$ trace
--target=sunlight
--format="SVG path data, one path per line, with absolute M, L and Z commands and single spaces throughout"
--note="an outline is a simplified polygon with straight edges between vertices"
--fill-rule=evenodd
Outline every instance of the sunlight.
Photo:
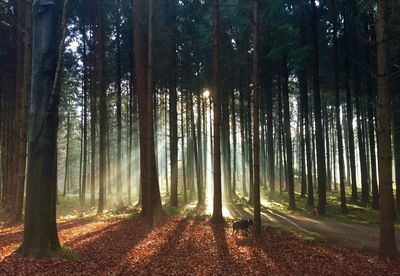
M 203 93 L 203 95 L 205 98 L 209 98 L 210 94 L 210 92 L 207 88 Z

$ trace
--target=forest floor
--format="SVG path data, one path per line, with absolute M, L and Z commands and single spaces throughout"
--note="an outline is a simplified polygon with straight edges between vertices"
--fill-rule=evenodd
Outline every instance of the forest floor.
M 388 261 L 379 259 L 374 251 L 365 248 L 359 249 L 340 246 L 329 241 L 319 239 L 311 235 L 299 235 L 273 227 L 264 227 L 262 239 L 258 241 L 253 238 L 239 235 L 236 239 L 232 234 L 231 224 L 212 225 L 208 221 L 208 216 L 189 212 L 185 215 L 162 216 L 157 219 L 154 228 L 150 229 L 138 214 L 123 218 L 101 218 L 97 217 L 77 218 L 58 221 L 59 239 L 65 248 L 56 258 L 36 260 L 29 259 L 13 253 L 22 240 L 22 224 L 0 229 L 0 275 L 189 275 L 299 275 L 303 274 L 326 275 L 400 275 L 400 261 Z
M 315 235 L 321 239 L 333 241 L 339 245 L 360 248 L 365 247 L 377 250 L 379 246 L 379 226 L 371 225 L 364 225 L 355 223 L 345 222 L 334 220 L 321 216 L 312 218 L 307 216 L 297 214 L 296 212 L 290 212 L 282 213 L 271 210 L 262 205 L 262 211 L 261 213 L 262 223 L 270 226 L 277 227 L 300 234 L 311 235 Z M 236 217 L 245 218 L 252 218 L 253 216 L 251 211 L 247 208 L 239 205 L 232 208 L 228 208 L 231 213 Z M 400 231 L 396 229 L 396 238 L 397 248 L 400 248 Z
M 347 204 L 348 214 L 343 215 L 340 211 L 340 201 L 336 193 L 329 193 L 327 199 L 327 214 L 324 216 L 317 216 L 313 214 L 313 210 L 306 207 L 306 199 L 297 196 L 296 201 L 298 208 L 294 211 L 288 211 L 288 202 L 287 198 L 276 195 L 274 199 L 262 200 L 261 213 L 262 223 L 270 226 L 282 228 L 299 234 L 312 235 L 318 236 L 322 239 L 333 241 L 342 246 L 347 246 L 359 248 L 365 247 L 373 249 L 377 251 L 379 246 L 379 212 L 368 207 L 349 203 Z M 252 210 L 246 202 L 240 200 L 227 206 L 229 212 L 233 218 L 253 218 Z M 396 230 L 396 238 L 397 248 L 400 248 L 400 232 L 399 228 L 400 224 L 398 217 L 395 222 Z
M 204 275 L 238 275 L 242 274 L 259 275 L 299 275 L 304 274 L 323 275 L 400 275 L 400 259 L 393 261 L 378 259 L 376 252 L 379 234 L 377 222 L 379 213 L 364 207 L 349 205 L 351 215 L 343 217 L 337 213 L 335 199 L 329 199 L 327 216 L 314 216 L 301 205 L 305 204 L 302 199 L 297 199 L 299 209 L 294 212 L 287 212 L 286 199 L 277 197 L 272 200 L 262 200 L 263 235 L 260 241 L 255 240 L 252 235 L 248 237 L 239 235 L 235 238 L 232 234 L 231 222 L 233 218 L 252 218 L 251 208 L 239 199 L 225 207 L 229 213 L 226 224 L 215 226 L 208 222 L 209 216 L 204 214 L 206 209 L 199 210 L 189 206 L 181 210 L 165 207 L 166 214 L 157 218 L 154 229 L 150 229 L 134 207 L 110 207 L 101 217 L 96 215 L 96 209 L 87 207 L 83 210 L 76 210 L 77 202 L 72 198 L 61 199 L 58 208 L 58 228 L 60 240 L 63 248 L 58 255 L 51 259 L 34 260 L 22 257 L 14 252 L 22 242 L 23 224 L 1 225 L 2 214 L 0 209 L 0 275 L 185 275 L 189 274 Z M 400 241 L 399 232 L 396 241 Z

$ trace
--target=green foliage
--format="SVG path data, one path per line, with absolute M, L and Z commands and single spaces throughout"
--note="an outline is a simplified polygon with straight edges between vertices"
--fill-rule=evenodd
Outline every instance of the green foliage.
M 74 251 L 66 247 L 61 247 L 61 249 L 57 252 L 56 256 L 58 256 L 65 259 L 70 261 L 75 262 L 79 260 L 79 254 Z
M 323 219 L 327 218 L 348 223 L 353 223 L 365 225 L 379 225 L 380 217 L 379 211 L 370 208 L 347 202 L 348 214 L 343 214 L 341 211 L 340 200 L 340 196 L 338 192 L 332 192 L 327 194 L 327 213 L 324 217 L 315 216 L 314 210 L 307 207 L 307 199 L 300 197 L 300 193 L 296 193 L 296 199 L 297 211 L 288 211 L 288 199 L 286 194 L 282 195 L 276 194 L 273 199 L 266 200 L 265 205 L 261 208 L 265 211 L 271 210 L 277 213 L 295 213 L 315 219 Z M 395 227 L 400 230 L 400 223 L 399 219 L 395 219 Z M 350 199 L 350 191 L 347 195 L 347 198 Z M 315 200 L 319 200 L 317 194 Z
M 164 209 L 165 213 L 169 216 L 174 216 L 179 215 L 181 214 L 181 210 L 178 208 L 170 206 L 166 206 L 168 207 L 164 207 Z

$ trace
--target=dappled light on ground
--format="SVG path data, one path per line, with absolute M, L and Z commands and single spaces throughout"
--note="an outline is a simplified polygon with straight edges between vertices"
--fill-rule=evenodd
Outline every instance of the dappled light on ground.
M 359 274 L 366 271 L 372 275 L 400 273 L 400 261 L 386 262 L 377 258 L 372 251 L 342 248 L 329 243 L 321 243 L 311 239 L 304 239 L 278 229 L 269 227 L 264 229 L 262 240 L 256 241 L 250 236 L 240 234 L 234 239 L 230 223 L 215 226 L 209 223 L 206 216 L 191 213 L 186 217 L 175 216 L 158 218 L 153 229 L 149 228 L 141 218 L 97 220 L 91 219 L 81 219 L 59 222 L 58 226 L 60 238 L 63 245 L 73 250 L 78 256 L 77 260 L 71 260 L 61 257 L 50 259 L 36 260 L 25 258 L 13 252 L 22 240 L 22 226 L 0 229 L 0 275 L 14 275 L 20 273 L 27 275 L 132 275 L 140 273 L 144 275 L 187 274 L 205 275 L 220 274 L 226 275 L 307 274 Z

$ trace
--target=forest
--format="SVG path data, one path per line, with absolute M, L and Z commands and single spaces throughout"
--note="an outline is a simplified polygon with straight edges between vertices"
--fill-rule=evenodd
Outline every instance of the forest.
M 0 0 L 0 275 L 372 275 L 400 275 L 398 252 L 400 239 L 400 1 L 395 0 Z

